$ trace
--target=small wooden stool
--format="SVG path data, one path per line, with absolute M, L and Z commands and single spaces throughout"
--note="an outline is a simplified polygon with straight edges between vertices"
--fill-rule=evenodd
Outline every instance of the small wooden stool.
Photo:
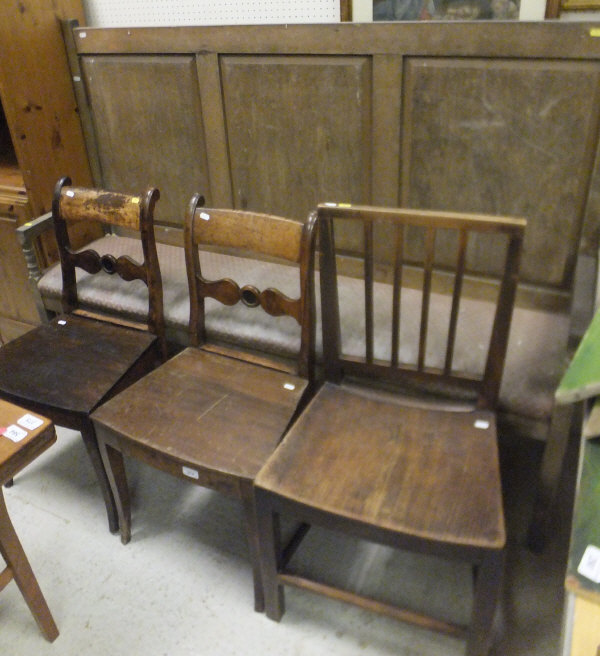
M 0 591 L 14 579 L 45 637 L 50 641 L 54 641 L 58 635 L 58 630 L 21 545 L 8 514 L 1 486 L 10 479 L 56 441 L 56 435 L 53 423 L 49 420 L 38 416 L 10 403 L 0 400 L 0 552 L 8 566 L 0 573 Z

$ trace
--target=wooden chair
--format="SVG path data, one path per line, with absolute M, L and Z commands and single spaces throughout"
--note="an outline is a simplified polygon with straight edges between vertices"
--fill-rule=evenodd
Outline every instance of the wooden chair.
M 18 406 L 0 400 L 0 422 L 4 427 L 0 436 L 0 552 L 7 566 L 0 574 L 0 591 L 11 581 L 15 581 L 44 636 L 52 643 L 58 635 L 58 630 L 8 514 L 2 490 L 3 485 L 55 442 L 56 436 L 54 426 L 48 419 L 31 415 Z M 5 437 L 9 430 L 11 437 Z
M 278 217 L 233 210 L 199 209 L 200 197 L 195 195 L 190 204 L 185 222 L 185 245 L 191 304 L 189 331 L 192 345 L 97 410 L 93 416 L 101 450 L 118 507 L 122 543 L 130 541 L 131 509 L 122 454 L 134 457 L 163 471 L 242 500 L 254 576 L 255 608 L 263 609 L 262 591 L 259 572 L 252 484 L 255 476 L 280 440 L 310 391 L 313 365 L 313 268 L 312 237 L 315 217 L 311 216 L 304 224 Z M 246 307 L 248 323 L 257 311 L 265 310 L 273 321 L 287 319 L 296 323 L 300 331 L 298 357 L 291 365 L 212 343 L 206 334 L 204 322 L 205 299 L 214 299 L 227 306 L 235 306 L 240 300 Z M 212 281 L 202 275 L 198 248 L 222 247 L 233 253 L 251 253 L 278 259 L 298 266 L 299 297 L 292 298 L 271 287 L 260 291 L 252 284 L 237 285 L 230 277 Z M 231 267 L 244 276 L 244 258 L 232 257 Z
M 165 355 L 161 278 L 156 253 L 153 228 L 153 209 L 159 194 L 158 189 L 149 189 L 140 197 L 104 191 L 70 187 L 70 180 L 64 177 L 56 185 L 53 202 L 54 223 L 62 269 L 64 314 L 0 348 L 0 397 L 50 418 L 57 424 L 80 431 L 94 468 L 104 498 L 110 531 L 118 531 L 118 518 L 114 501 L 102 462 L 90 414 L 97 406 L 154 367 Z M 140 324 L 89 312 L 78 306 L 76 267 L 93 274 L 117 274 L 132 285 L 148 286 L 148 324 Z M 139 232 L 143 248 L 144 260 L 141 265 L 126 257 L 115 258 L 109 254 L 100 255 L 92 250 L 72 252 L 66 222 L 94 221 Z
M 494 412 L 504 361 L 525 224 L 524 220 L 411 210 L 321 205 L 318 210 L 322 257 L 321 285 L 326 381 L 257 476 L 255 483 L 260 555 L 267 615 L 277 621 L 283 613 L 283 585 L 294 585 L 445 632 L 464 636 L 466 629 L 360 595 L 360 591 L 341 590 L 324 581 L 315 581 L 289 567 L 290 558 L 307 529 L 313 524 L 392 547 L 468 561 L 476 567 L 475 597 L 467 652 L 470 656 L 488 653 L 492 623 L 501 585 L 505 536 Z M 464 315 L 467 261 L 473 232 L 507 242 L 504 273 L 498 287 L 496 311 L 489 327 L 489 346 L 478 375 L 457 371 L 452 352 L 461 331 L 470 325 L 468 314 Z M 364 353 L 362 357 L 344 355 L 348 335 L 340 334 L 334 222 L 355 223 L 362 246 L 347 254 L 363 260 L 364 316 L 355 318 L 358 325 L 364 320 Z M 393 301 L 389 307 L 391 358 L 387 361 L 378 360 L 375 339 L 380 327 L 373 325 L 373 304 L 378 301 L 374 252 L 381 245 L 393 247 Z M 417 262 L 403 262 L 403 240 L 422 232 L 422 260 L 419 278 L 423 285 L 420 318 L 401 314 L 402 298 L 412 291 L 402 286 L 402 275 Z M 432 290 L 436 275 L 436 232 L 444 231 L 456 246 L 448 303 L 443 308 Z M 281 548 L 280 516 L 302 521 L 300 533 L 285 550 Z M 428 324 L 445 320 L 447 338 L 438 355 L 428 346 Z M 416 318 L 415 362 L 403 363 L 405 324 Z

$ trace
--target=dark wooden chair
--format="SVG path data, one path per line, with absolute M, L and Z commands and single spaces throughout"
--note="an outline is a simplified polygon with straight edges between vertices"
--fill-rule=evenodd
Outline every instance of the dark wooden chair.
M 190 203 L 185 224 L 185 245 L 191 304 L 189 330 L 192 345 L 100 408 L 93 415 L 101 450 L 118 507 L 122 542 L 130 541 L 131 511 L 123 458 L 124 454 L 199 485 L 239 498 L 242 502 L 254 576 L 255 608 L 262 609 L 263 603 L 257 556 L 257 541 L 252 487 L 254 478 L 280 440 L 310 391 L 313 365 L 313 230 L 315 217 L 311 216 L 304 224 L 278 217 L 234 210 L 200 209 L 200 196 L 195 196 Z M 293 363 L 268 359 L 244 350 L 215 344 L 207 336 L 204 323 L 205 299 L 234 307 L 240 300 L 246 307 L 247 321 L 250 326 L 256 313 L 265 310 L 272 322 L 288 318 L 299 326 L 298 357 Z M 254 284 L 237 284 L 230 277 L 212 281 L 204 277 L 200 267 L 199 245 L 226 248 L 230 254 L 253 253 L 297 265 L 299 297 L 293 298 L 271 287 L 259 291 Z M 230 273 L 244 277 L 244 258 L 233 256 Z
M 154 238 L 153 209 L 159 194 L 158 189 L 149 189 L 141 196 L 131 196 L 112 192 L 71 187 L 69 178 L 63 178 L 56 185 L 52 207 L 63 278 L 63 314 L 2 347 L 0 351 L 0 397 L 50 418 L 54 423 L 80 431 L 94 468 L 104 498 L 110 531 L 118 531 L 118 518 L 114 501 L 100 454 L 90 414 L 96 407 L 158 364 L 164 358 L 165 350 L 161 279 Z M 149 299 L 146 325 L 86 311 L 78 305 L 76 267 L 93 274 L 117 274 L 132 285 L 147 286 Z M 140 233 L 144 258 L 141 265 L 126 257 L 115 258 L 109 254 L 100 255 L 92 250 L 72 252 L 66 222 L 94 221 Z
M 525 220 L 352 206 L 321 206 L 318 211 L 321 240 L 321 287 L 326 381 L 255 479 L 259 542 L 267 616 L 278 621 L 283 613 L 283 585 L 295 585 L 451 634 L 468 635 L 468 655 L 487 654 L 494 614 L 501 587 L 505 536 L 494 410 L 499 389 L 513 305 Z M 384 545 L 467 561 L 474 565 L 477 571 L 471 629 L 460 627 L 360 595 L 360 590 L 341 590 L 326 581 L 315 581 L 293 568 L 290 558 L 312 524 Z M 454 363 L 453 350 L 461 331 L 471 326 L 466 294 L 470 239 L 477 243 L 477 232 L 507 243 L 504 274 L 495 286 L 497 297 L 495 316 L 490 317 L 488 349 L 479 374 L 455 370 L 466 363 Z M 340 332 L 338 303 L 358 300 L 338 297 L 336 259 L 345 254 L 335 245 L 334 222 L 356 223 L 355 243 L 344 256 L 363 259 L 364 315 L 355 317 L 357 325 L 363 325 L 363 356 L 345 354 L 349 336 Z M 373 324 L 373 304 L 380 301 L 374 254 L 382 246 L 392 251 L 393 300 L 390 304 L 389 360 L 379 359 L 376 342 L 381 327 Z M 414 291 L 402 285 L 403 273 L 422 283 L 420 317 L 404 316 L 401 311 L 403 298 Z M 287 548 L 281 548 L 280 525 L 282 516 L 302 523 L 300 532 Z M 454 262 L 446 255 L 446 268 L 441 273 L 436 265 L 436 232 L 445 233 L 437 245 L 455 244 Z M 448 339 L 440 345 L 428 344 L 428 325 L 434 321 L 446 321 Z M 403 362 L 404 339 L 414 318 L 413 336 L 417 343 L 414 362 Z M 408 236 L 422 256 L 422 263 L 402 261 Z M 445 295 L 436 292 L 439 274 L 447 288 Z

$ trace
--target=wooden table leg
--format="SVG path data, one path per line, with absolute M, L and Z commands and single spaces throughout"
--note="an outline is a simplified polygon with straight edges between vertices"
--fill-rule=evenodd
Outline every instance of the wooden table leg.
M 6 562 L 8 569 L 4 571 L 10 571 L 25 600 L 45 637 L 51 642 L 55 640 L 59 633 L 42 593 L 9 517 L 1 487 L 0 488 L 0 552 Z

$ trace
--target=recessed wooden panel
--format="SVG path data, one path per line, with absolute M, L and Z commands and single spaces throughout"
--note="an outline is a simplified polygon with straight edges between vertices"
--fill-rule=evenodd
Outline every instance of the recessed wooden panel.
M 598 88 L 600 67 L 596 63 L 523 60 L 447 59 L 414 58 L 406 61 L 402 125 L 401 198 L 404 204 L 424 208 L 475 211 L 524 217 L 528 219 L 521 276 L 524 280 L 560 286 L 569 285 L 593 163 L 598 127 Z M 480 270 L 499 271 L 502 256 L 490 257 L 489 248 L 474 244 L 470 253 L 470 265 Z
M 0 337 L 7 341 L 17 336 L 40 322 L 40 318 L 38 313 L 28 284 L 26 264 L 15 231 L 21 214 L 29 218 L 31 209 L 25 204 L 20 205 L 17 198 L 13 204 L 7 194 L 3 193 L 0 198 Z
M 328 201 L 347 202 L 369 202 L 370 180 L 371 67 L 369 57 L 307 57 L 223 56 L 221 62 L 225 110 L 235 207 L 273 213 L 298 219 L 304 218 L 318 202 Z
M 155 214 L 157 222 L 182 224 L 187 204 L 192 195 L 198 191 L 208 196 L 208 181 L 205 146 L 195 60 L 192 56 L 90 56 L 81 59 L 95 126 L 95 134 L 102 172 L 102 184 L 105 188 L 126 193 L 137 193 L 150 185 L 158 187 L 162 194 Z

